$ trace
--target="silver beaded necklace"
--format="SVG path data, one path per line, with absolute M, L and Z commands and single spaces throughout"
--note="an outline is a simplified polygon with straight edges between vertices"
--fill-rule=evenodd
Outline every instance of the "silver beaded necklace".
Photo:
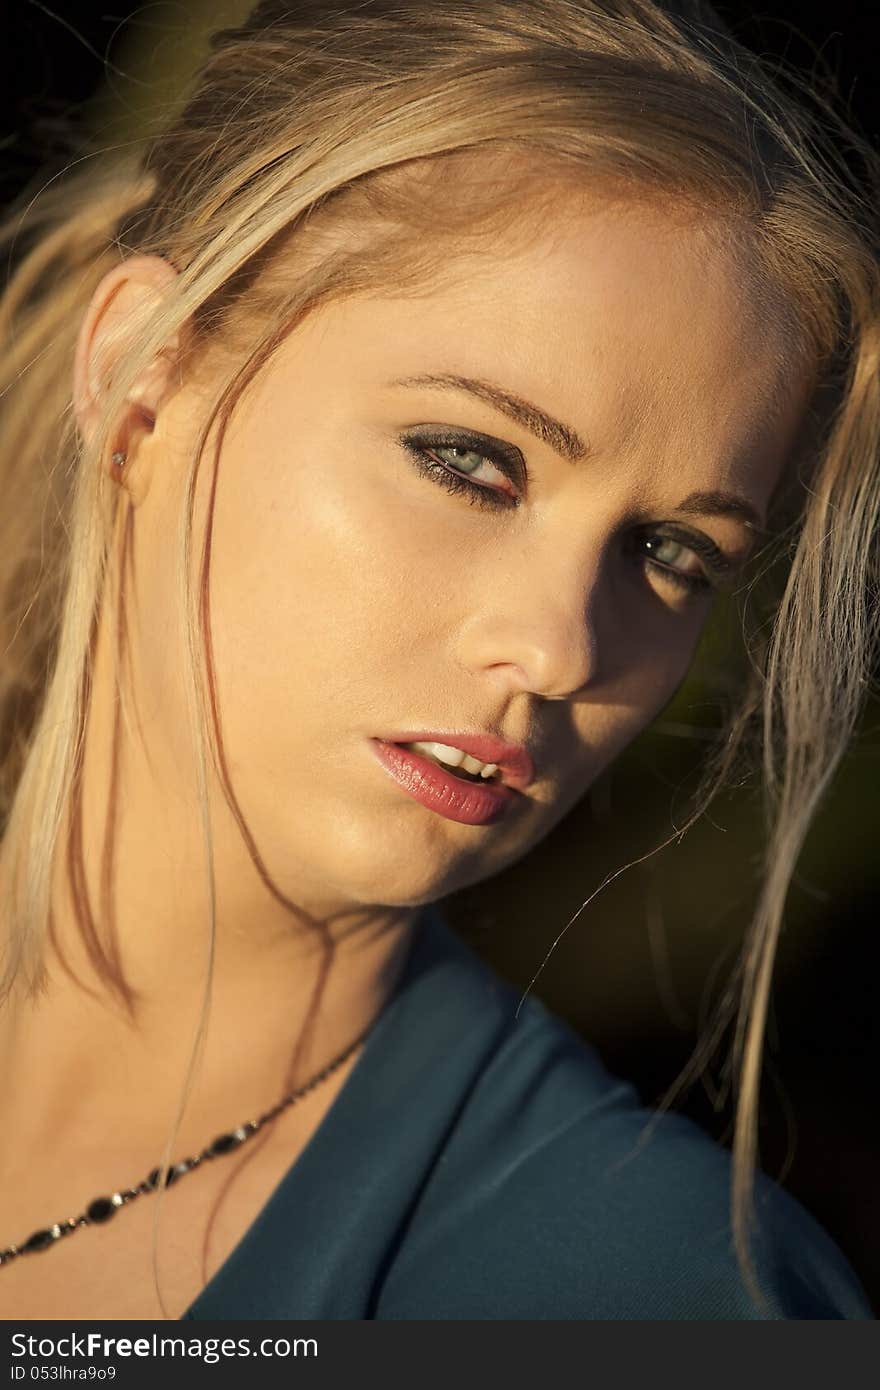
M 35 1231 L 25 1242 L 0 1249 L 0 1267 L 7 1265 L 21 1255 L 47 1250 L 81 1227 L 108 1222 L 119 1209 L 142 1195 L 154 1191 L 159 1186 L 160 1168 L 154 1168 L 146 1178 L 134 1187 L 114 1192 L 111 1196 L 101 1196 L 92 1200 L 81 1215 Z M 237 1148 L 287 1107 L 300 1099 L 337 1069 L 364 1039 L 372 1027 L 372 1023 L 339 1055 L 302 1086 L 289 1094 L 257 1120 L 250 1120 L 230 1131 L 220 1135 L 198 1155 L 182 1159 L 169 1168 L 164 1185 L 168 1187 L 207 1160 L 219 1157 Z

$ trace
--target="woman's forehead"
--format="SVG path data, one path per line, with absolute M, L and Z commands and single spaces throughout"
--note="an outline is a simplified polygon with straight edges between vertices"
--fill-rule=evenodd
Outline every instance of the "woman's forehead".
M 808 380 L 784 321 L 739 252 L 712 227 L 676 216 L 665 221 L 657 210 L 594 202 L 554 222 L 547 232 L 512 248 L 501 242 L 446 259 L 437 283 L 425 282 L 417 294 L 390 289 L 327 304 L 290 336 L 290 362 L 303 353 L 314 371 L 324 355 L 327 370 L 350 390 L 378 392 L 404 377 L 454 375 L 493 382 L 541 405 L 609 452 L 649 450 L 674 456 L 699 451 L 723 471 L 736 472 L 757 452 L 763 457 L 786 435 L 803 407 Z

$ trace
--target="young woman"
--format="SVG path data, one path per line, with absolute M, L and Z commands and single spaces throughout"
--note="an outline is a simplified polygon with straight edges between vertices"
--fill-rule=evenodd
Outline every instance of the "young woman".
M 824 121 L 780 93 L 705 7 L 634 0 L 321 0 L 268 4 L 219 35 L 182 110 L 140 152 L 86 158 L 8 219 L 13 269 L 5 294 L 2 555 L 3 1005 L 0 1011 L 0 1308 L 10 1318 L 872 1318 L 868 1300 L 843 1255 L 811 1216 L 755 1165 L 755 1108 L 774 947 L 800 846 L 861 709 L 876 638 L 880 299 L 871 150 L 861 190 L 833 156 Z M 447 894 L 500 872 L 540 842 L 681 685 L 719 588 L 755 602 L 775 553 L 786 567 L 711 772 L 719 785 L 759 726 L 770 816 L 767 876 L 741 978 L 739 1123 L 733 1158 L 686 1118 L 643 1110 L 633 1089 L 531 995 L 524 1002 L 450 932 L 439 906 Z

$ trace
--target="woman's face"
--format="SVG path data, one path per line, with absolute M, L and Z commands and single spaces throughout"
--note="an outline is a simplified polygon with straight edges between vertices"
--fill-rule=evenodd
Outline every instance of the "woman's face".
M 221 452 L 212 544 L 211 621 L 219 704 L 232 785 L 269 871 L 284 893 L 316 909 L 358 904 L 417 905 L 489 876 L 518 859 L 547 834 L 601 772 L 666 705 L 684 678 L 712 605 L 715 553 L 736 568 L 757 540 L 739 514 L 693 494 L 731 493 L 761 522 L 804 407 L 807 382 L 794 369 L 784 330 L 761 313 L 741 268 L 694 227 L 666 225 L 640 210 L 582 209 L 528 248 L 447 265 L 443 285 L 416 298 L 387 293 L 324 306 L 294 331 L 237 407 Z M 494 821 L 470 824 L 425 805 L 386 772 L 373 740 L 420 732 L 489 732 L 528 746 L 535 778 Z M 147 679 L 167 688 L 169 654 L 162 628 L 147 643 Z M 146 581 L 161 593 L 169 572 L 167 538 Z M 172 400 L 184 438 L 190 408 L 185 390 Z M 166 506 L 157 488 L 142 505 Z M 206 452 L 199 488 L 211 473 Z

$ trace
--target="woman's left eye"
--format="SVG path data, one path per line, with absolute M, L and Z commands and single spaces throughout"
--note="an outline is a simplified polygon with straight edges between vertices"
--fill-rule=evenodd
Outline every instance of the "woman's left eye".
M 638 530 L 633 539 L 634 550 L 639 544 L 650 547 L 650 554 L 636 551 L 663 579 L 678 588 L 696 596 L 701 593 L 708 593 L 720 587 L 721 579 L 711 577 L 701 565 L 697 572 L 675 568 L 674 562 L 664 559 L 656 560 L 652 557 L 670 547 L 673 553 L 680 552 L 696 555 L 701 546 L 695 537 L 689 545 L 673 536 L 645 527 Z M 714 548 L 714 544 L 707 541 L 707 546 Z

